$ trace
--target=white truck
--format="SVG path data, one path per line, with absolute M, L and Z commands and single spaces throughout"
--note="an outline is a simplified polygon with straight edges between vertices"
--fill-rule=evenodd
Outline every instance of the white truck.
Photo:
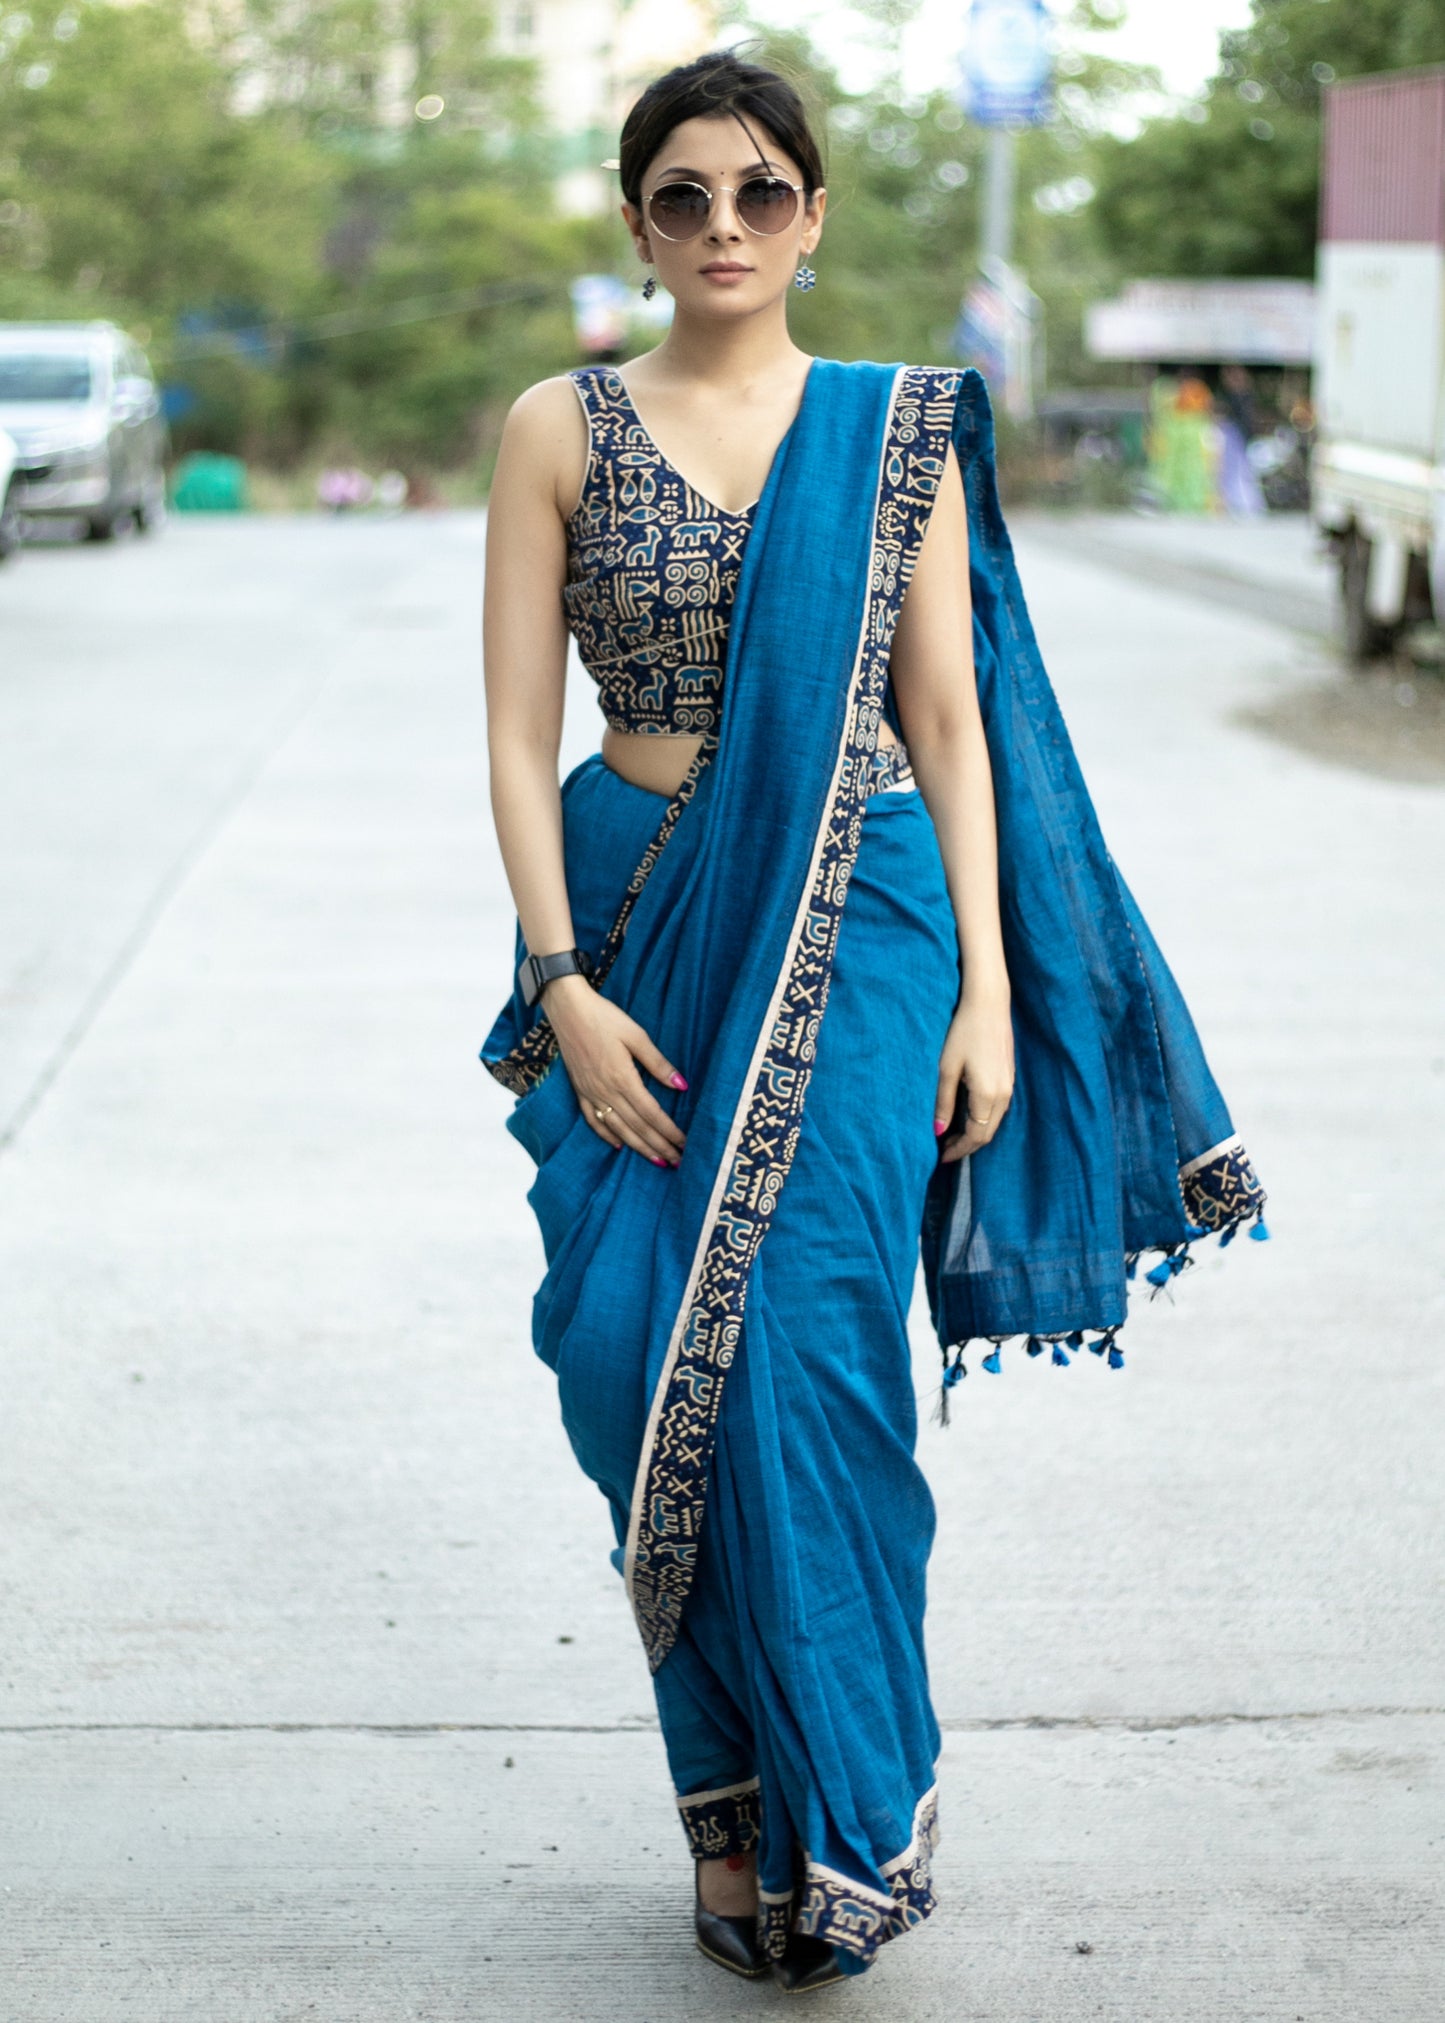
M 1344 645 L 1358 662 L 1383 649 L 1406 626 L 1445 618 L 1445 67 L 1340 82 L 1325 90 L 1315 395 L 1317 430 L 1311 480 L 1313 516 L 1340 558 Z

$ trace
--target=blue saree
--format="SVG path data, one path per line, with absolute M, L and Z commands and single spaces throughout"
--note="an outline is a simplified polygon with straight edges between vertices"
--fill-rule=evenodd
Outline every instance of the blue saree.
M 660 1094 L 688 1135 L 675 1171 L 611 1149 L 582 1118 L 545 1019 L 513 995 L 482 1054 L 518 1100 L 508 1126 L 537 1161 L 532 1201 L 548 1260 L 532 1323 L 578 1459 L 609 1501 L 622 1571 L 649 1659 L 683 1826 L 697 1856 L 758 1851 L 764 1941 L 777 1957 L 791 1929 L 831 1942 L 850 1972 L 931 1911 L 938 1733 L 929 1698 L 922 1625 L 933 1504 L 913 1457 L 916 1426 L 906 1327 L 920 1244 L 950 1388 L 969 1341 L 1022 1336 L 1063 1360 L 1085 1339 L 1115 1361 L 1131 1258 L 1156 1248 L 1167 1280 L 1201 1234 L 1257 1218 L 1262 1199 L 1177 990 L 1104 847 L 1035 646 L 997 502 L 988 400 L 976 373 L 817 362 L 755 514 L 733 606 L 721 720 L 674 801 L 644 792 L 588 759 L 563 787 L 566 870 L 578 944 L 598 956 L 598 981 L 684 1070 L 690 1089 Z M 892 636 L 952 441 L 967 492 L 978 682 L 998 790 L 1003 920 L 1016 1008 L 1018 1090 L 996 1139 L 969 1162 L 941 1167 L 931 1125 L 936 1068 L 960 983 L 957 941 L 933 828 L 917 791 L 871 792 Z

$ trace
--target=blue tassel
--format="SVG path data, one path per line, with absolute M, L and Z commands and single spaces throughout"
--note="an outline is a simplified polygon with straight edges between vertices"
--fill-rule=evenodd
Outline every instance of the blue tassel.
M 1248 1232 L 1251 1240 L 1258 1242 L 1270 1240 L 1270 1233 L 1261 1213 Z
M 1031 1357 L 1036 1357 L 1042 1353 L 1044 1344 L 1034 1336 L 1029 1336 L 1026 1346 L 1026 1353 Z
M 950 1423 L 949 1392 L 968 1374 L 962 1358 L 968 1346 L 966 1341 L 957 1348 L 952 1363 L 948 1359 L 948 1351 L 944 1349 L 944 1372 L 936 1408 L 933 1416 L 936 1423 L 946 1429 Z
M 1128 1281 L 1132 1282 L 1136 1279 L 1138 1260 L 1138 1253 L 1133 1253 L 1126 1258 L 1126 1277 Z
M 1182 1251 L 1169 1259 L 1170 1270 L 1175 1275 L 1181 1273 L 1192 1260 L 1188 1257 L 1187 1252 Z
M 1108 1339 L 1107 1335 L 1101 1335 L 1096 1340 L 1090 1341 L 1087 1345 L 1091 1353 L 1097 1356 L 1103 1356 L 1108 1345 Z
M 1000 1348 L 996 1345 L 991 1352 L 983 1358 L 982 1366 L 984 1370 L 992 1374 L 1000 1374 Z
M 1174 1260 L 1167 1258 L 1146 1273 L 1147 1281 L 1158 1289 L 1168 1284 L 1174 1273 Z
M 1124 1365 L 1124 1353 L 1117 1346 L 1111 1345 L 1108 1350 L 1108 1364 L 1111 1369 L 1121 1369 Z
M 1083 1346 L 1084 1338 L 1081 1331 L 1073 1331 L 1067 1338 L 1067 1343 L 1070 1349 L 1076 1351 Z
M 1239 1225 L 1233 1222 L 1225 1230 L 1220 1238 L 1220 1249 L 1228 1247 L 1234 1240 L 1238 1232 Z
M 1056 1341 L 1053 1345 L 1052 1356 L 1052 1362 L 1056 1365 L 1066 1367 L 1070 1366 L 1070 1358 L 1066 1350 L 1061 1342 Z

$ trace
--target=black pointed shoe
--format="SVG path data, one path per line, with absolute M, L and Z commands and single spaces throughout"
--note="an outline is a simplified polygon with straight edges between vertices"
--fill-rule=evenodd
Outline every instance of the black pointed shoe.
M 709 1911 L 701 1903 L 699 1878 L 695 1868 L 695 1936 L 698 1949 L 707 1959 L 744 1978 L 755 1979 L 765 1976 L 770 1969 L 758 1943 L 756 1915 L 727 1916 Z
M 812 1992 L 847 1978 L 838 1964 L 835 1948 L 824 1941 L 800 1934 L 791 1934 L 783 1958 L 773 1963 L 772 1972 L 780 1987 L 789 1994 Z

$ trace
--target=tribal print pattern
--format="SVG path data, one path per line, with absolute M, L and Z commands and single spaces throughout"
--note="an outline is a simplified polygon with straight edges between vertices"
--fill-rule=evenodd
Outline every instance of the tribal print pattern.
M 899 373 L 884 443 L 866 606 L 838 770 L 817 846 L 812 887 L 784 962 L 752 1081 L 743 1093 L 733 1131 L 731 1160 L 711 1228 L 705 1235 L 655 1396 L 635 1492 L 625 1561 L 628 1585 L 650 1666 L 655 1671 L 672 1647 L 693 1579 L 723 1383 L 739 1346 L 749 1274 L 792 1163 L 849 880 L 861 839 L 864 805 L 871 787 L 893 635 L 943 473 L 961 374 L 917 367 Z
M 727 633 L 753 510 L 730 514 L 708 502 L 666 461 L 639 419 L 618 373 L 594 366 L 571 373 L 588 420 L 590 449 L 581 498 L 568 523 L 568 579 L 563 591 L 564 610 L 583 662 L 597 684 L 607 724 L 619 731 L 654 735 L 715 733 L 718 725 Z
M 1212 1234 L 1261 1214 L 1267 1198 L 1241 1140 L 1237 1138 L 1216 1146 L 1181 1168 L 1180 1180 L 1186 1212 L 1196 1229 Z
M 785 1897 L 760 1892 L 759 1941 L 769 1959 L 782 1959 L 790 1933 L 816 1938 L 870 1961 L 883 1943 L 924 1922 L 937 1906 L 932 1884 L 932 1857 L 938 1841 L 938 1804 L 936 1786 L 919 1801 L 911 1842 L 905 1852 L 883 1866 L 882 1873 L 890 1886 L 887 1895 L 804 1859 L 800 1889 Z
M 759 1844 L 761 1829 L 760 1789 L 757 1777 L 736 1786 L 678 1797 L 677 1802 L 693 1859 L 720 1858 L 732 1855 L 746 1855 Z
M 620 950 L 633 908 L 650 874 L 717 747 L 717 737 L 709 735 L 704 742 L 673 799 L 667 805 L 657 833 L 630 879 L 620 910 L 596 958 L 590 981 L 599 990 Z M 558 1047 L 554 1029 L 539 1006 L 539 1016 L 522 1041 L 503 1058 L 485 1063 L 496 1080 L 519 1099 L 538 1085 L 557 1059 Z

